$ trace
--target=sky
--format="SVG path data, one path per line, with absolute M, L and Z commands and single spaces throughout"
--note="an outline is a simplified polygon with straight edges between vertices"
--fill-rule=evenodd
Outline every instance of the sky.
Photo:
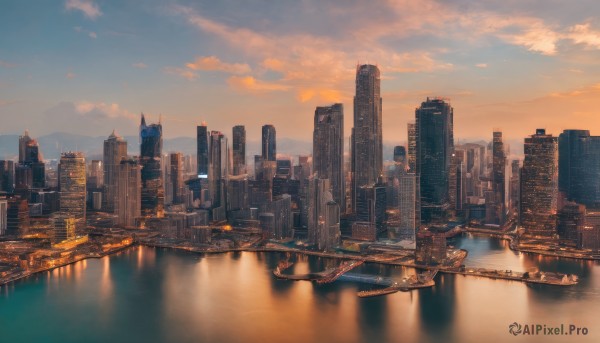
M 429 96 L 448 98 L 454 109 L 455 139 L 491 138 L 493 129 L 501 129 L 507 139 L 520 140 L 540 127 L 556 135 L 566 128 L 588 129 L 600 136 L 600 4 L 597 0 L 467 1 L 415 1 L 231 0 L 209 1 L 159 0 L 136 1 L 132 0 L 1 0 L 0 9 L 0 134 L 14 134 L 29 129 L 33 137 L 55 132 L 67 132 L 95 136 L 108 136 L 114 128 L 122 135 L 136 135 L 141 111 L 153 123 L 161 116 L 165 138 L 195 136 L 195 126 L 205 121 L 210 129 L 230 134 L 233 125 L 246 125 L 248 140 L 259 140 L 261 125 L 274 124 L 279 137 L 311 141 L 315 107 L 340 102 L 344 104 L 345 136 L 349 136 L 352 125 L 355 70 L 358 63 L 378 64 L 382 74 L 383 142 L 398 144 L 406 141 L 406 124 L 414 119 L 414 109 Z

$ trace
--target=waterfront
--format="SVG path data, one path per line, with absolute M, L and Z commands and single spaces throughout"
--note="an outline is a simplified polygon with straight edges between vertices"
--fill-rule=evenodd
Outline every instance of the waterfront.
M 122 341 L 137 342 L 368 342 L 425 342 L 429 341 L 474 342 L 484 339 L 496 341 L 560 341 L 560 337 L 522 336 L 514 337 L 507 332 L 509 323 L 558 325 L 573 324 L 589 328 L 589 335 L 568 337 L 569 341 L 591 342 L 600 339 L 600 265 L 596 262 L 545 257 L 511 251 L 506 241 L 475 235 L 468 235 L 450 240 L 455 247 L 470 250 L 466 262 L 470 266 L 524 271 L 535 266 L 542 270 L 579 274 L 580 283 L 571 287 L 527 286 L 523 283 L 455 275 L 437 275 L 434 288 L 373 298 L 357 298 L 357 291 L 370 289 L 374 286 L 339 281 L 326 285 L 278 280 L 271 274 L 283 254 L 248 252 L 204 255 L 166 249 L 135 247 L 112 256 L 79 262 L 12 283 L 0 289 L 0 329 L 2 341 L 19 342 L 41 341 L 86 342 Z M 388 277 L 398 278 L 416 273 L 410 268 L 366 264 L 357 268 L 356 272 L 378 274 Z M 321 271 L 329 264 L 326 259 L 300 256 L 292 271 L 298 273 Z

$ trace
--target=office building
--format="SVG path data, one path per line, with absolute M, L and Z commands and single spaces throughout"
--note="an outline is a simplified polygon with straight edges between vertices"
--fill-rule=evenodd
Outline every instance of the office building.
M 120 162 L 116 177 L 116 194 L 115 213 L 117 216 L 117 224 L 126 227 L 135 227 L 137 218 L 141 217 L 141 168 L 136 159 L 124 159 Z
M 7 223 L 8 207 L 8 203 L 6 198 L 0 198 L 0 236 L 2 236 L 6 234 L 7 228 Z
M 115 208 L 116 184 L 117 174 L 121 160 L 127 157 L 127 142 L 121 137 L 116 134 L 114 129 L 110 136 L 104 141 L 103 150 L 103 183 L 104 190 L 103 203 L 103 207 L 106 212 L 113 213 Z
M 0 192 L 5 192 L 11 194 L 14 192 L 14 179 L 15 177 L 14 162 L 9 160 L 0 160 Z
M 309 244 L 316 245 L 318 250 L 331 250 L 340 244 L 340 214 L 339 205 L 333 201 L 333 197 L 330 190 L 330 179 L 321 179 L 316 176 L 310 178 L 308 190 L 308 234 Z
M 58 212 L 52 215 L 53 235 L 53 243 L 60 243 L 67 240 L 74 239 L 76 235 L 76 218 L 72 215 L 68 213 L 62 212 Z
M 316 108 L 314 118 L 313 145 L 313 172 L 317 174 L 318 178 L 325 179 L 329 179 L 333 199 L 339 206 L 341 210 L 345 211 L 346 205 L 346 196 L 344 172 L 344 135 L 343 124 L 344 120 L 343 109 L 343 105 L 338 103 L 331 106 Z
M 537 129 L 535 134 L 525 139 L 524 146 L 524 159 L 521 171 L 520 208 L 520 225 L 525 228 L 527 234 L 551 237 L 556 233 L 556 224 L 558 181 L 558 153 L 557 138 L 545 133 L 545 129 Z
M 416 174 L 420 176 L 421 208 L 421 221 L 427 223 L 445 220 L 449 214 L 448 211 L 452 208 L 449 193 L 451 186 L 451 171 L 452 157 L 454 150 L 453 127 L 453 110 L 449 103 L 440 98 L 429 98 L 415 110 L 416 124 Z
M 381 78 L 379 68 L 373 65 L 357 65 L 356 73 L 354 105 L 354 125 L 351 134 L 351 142 L 352 202 L 352 210 L 356 212 L 358 194 L 361 187 L 374 184 L 383 173 L 382 132 L 382 99 L 380 93 Z
M 239 175 L 246 174 L 246 131 L 244 125 L 238 125 L 233 127 L 232 132 L 232 147 L 233 171 L 232 175 Z
M 141 190 L 141 206 L 142 216 L 147 217 L 155 217 L 162 218 L 164 215 L 164 196 L 163 175 L 161 166 L 162 146 L 162 127 L 161 123 L 147 125 L 143 114 L 141 115 L 140 136 L 141 143 L 140 146 L 140 157 L 142 189 Z
M 184 203 L 184 194 L 183 171 L 183 153 L 171 153 L 169 157 L 170 163 L 169 177 L 170 181 L 169 184 L 171 188 L 172 199 L 171 204 L 179 204 Z
M 75 225 L 77 229 L 83 229 L 86 225 L 86 164 L 84 155 L 80 152 L 68 152 L 61 155 L 59 167 L 59 187 L 60 191 L 59 200 L 59 205 L 60 211 L 69 216 L 73 217 L 75 221 Z
M 487 224 L 497 224 L 501 225 L 504 224 L 506 211 L 505 202 L 506 201 L 505 192 L 506 163 L 506 159 L 502 137 L 502 132 L 493 132 L 493 139 L 492 144 L 493 148 L 492 155 L 493 160 L 492 173 L 492 190 L 493 194 L 492 201 L 492 212 L 491 221 Z
M 207 127 L 206 123 L 203 122 L 201 126 L 197 126 L 197 172 L 198 178 L 204 179 L 208 178 L 209 160 L 209 138 L 210 134 Z
M 274 126 L 267 124 L 268 125 L 263 125 L 262 130 L 262 157 L 264 161 L 276 161 L 276 155 L 277 151 L 276 146 L 276 131 Z

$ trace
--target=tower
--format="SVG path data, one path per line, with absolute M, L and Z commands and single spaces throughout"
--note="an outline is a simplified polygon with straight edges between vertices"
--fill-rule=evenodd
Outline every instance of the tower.
M 114 129 L 110 136 L 104 142 L 103 154 L 104 170 L 103 180 L 104 182 L 104 191 L 103 206 L 104 210 L 111 213 L 114 212 L 116 190 L 117 174 L 121 160 L 127 157 L 127 142 L 121 137 L 116 134 Z
M 64 215 L 73 218 L 75 227 L 77 229 L 85 228 L 86 222 L 86 166 L 84 154 L 80 152 L 68 152 L 61 155 L 59 167 L 59 186 L 60 190 L 59 201 L 60 212 Z
M 317 107 L 315 111 L 314 121 L 313 142 L 313 171 L 317 174 L 318 178 L 329 179 L 333 199 L 339 206 L 342 211 L 346 209 L 345 186 L 345 182 L 343 170 L 344 164 L 344 137 L 343 124 L 344 120 L 343 113 L 343 105 L 338 103 L 331 106 L 321 107 Z
M 382 173 L 383 169 L 382 140 L 382 100 L 380 94 L 380 72 L 378 67 L 373 65 L 358 65 L 356 71 L 356 90 L 354 100 L 354 125 L 351 135 L 351 145 L 352 159 L 351 167 L 352 173 L 352 208 L 355 213 L 358 192 L 361 187 L 374 184 Z
M 453 110 L 449 103 L 440 98 L 427 98 L 415 112 L 416 121 L 415 126 L 416 155 L 415 172 L 420 178 L 421 208 L 421 219 L 424 224 L 445 219 L 451 206 L 449 192 L 451 187 L 450 180 L 450 169 L 452 165 L 452 155 L 454 150 L 453 129 Z
M 266 124 L 268 125 L 263 125 L 262 130 L 262 155 L 263 161 L 276 161 L 276 155 L 277 151 L 276 146 L 276 131 L 274 125 Z
M 524 139 L 524 151 L 525 155 L 521 172 L 521 179 L 520 224 L 525 228 L 526 232 L 533 235 L 552 236 L 556 233 L 556 223 L 558 180 L 558 159 L 557 138 L 547 134 L 544 129 L 537 129 L 536 134 Z
M 244 125 L 238 125 L 233 127 L 232 132 L 232 143 L 233 165 L 233 175 L 241 175 L 246 173 L 246 131 Z
M 141 206 L 142 216 L 147 217 L 163 217 L 164 213 L 164 194 L 163 179 L 161 165 L 162 141 L 162 127 L 161 123 L 147 125 L 143 114 L 141 115 L 140 136 L 140 151 L 141 179 L 142 183 L 141 188 Z

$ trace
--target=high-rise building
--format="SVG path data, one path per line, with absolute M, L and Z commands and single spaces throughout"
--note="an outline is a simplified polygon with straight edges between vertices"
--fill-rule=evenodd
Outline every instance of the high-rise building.
M 315 175 L 309 180 L 308 195 L 308 233 L 309 243 L 316 245 L 319 250 L 330 250 L 336 247 L 340 242 L 340 212 L 339 205 L 333 201 L 333 197 L 330 191 L 330 179 L 320 179 Z
M 229 179 L 227 187 L 227 211 L 234 211 L 241 210 L 249 208 L 249 198 L 248 200 L 249 192 L 249 183 L 248 178 L 246 174 L 231 176 Z
M 52 215 L 53 233 L 53 243 L 59 243 L 71 239 L 75 238 L 76 234 L 76 229 L 77 227 L 75 218 L 72 214 L 60 211 Z
M 103 167 L 103 162 L 100 160 L 92 160 L 90 164 L 88 174 L 87 181 L 89 188 L 98 189 L 103 187 L 103 176 L 104 172 Z
M 116 195 L 115 212 L 117 216 L 117 221 L 118 225 L 128 227 L 134 227 L 136 224 L 136 219 L 141 216 L 141 169 L 136 159 L 124 159 L 120 162 L 116 175 Z
M 351 165 L 352 177 L 352 208 L 355 213 L 358 193 L 361 187 L 374 184 L 383 172 L 382 133 L 382 99 L 380 95 L 380 85 L 381 81 L 379 67 L 372 65 L 357 65 L 356 74 L 356 90 L 354 100 L 354 126 L 351 133 L 351 147 L 352 161 Z
M 9 160 L 0 160 L 0 192 L 5 192 L 11 194 L 14 192 L 15 173 L 14 166 L 14 162 Z
M 208 178 L 209 160 L 209 138 L 210 134 L 207 127 L 206 123 L 203 122 L 201 126 L 197 126 L 197 171 L 198 177 L 204 179 Z
M 183 176 L 183 154 L 178 152 L 176 153 L 170 153 L 170 170 L 169 174 L 170 178 L 170 182 L 172 198 L 172 204 L 179 204 L 184 203 L 183 195 L 184 191 Z
M 264 161 L 276 161 L 276 155 L 277 151 L 276 146 L 276 131 L 273 125 L 268 124 L 262 126 L 262 157 Z
M 25 130 L 24 134 L 21 136 L 19 136 L 19 158 L 18 162 L 20 163 L 24 163 L 26 159 L 26 148 L 29 142 L 32 140 L 29 135 L 29 131 Z
M 416 141 L 416 123 L 407 123 L 408 144 L 407 159 L 408 164 L 408 168 L 411 173 L 416 173 L 416 161 L 417 157 L 416 156 L 417 152 L 416 147 L 417 142 Z
M 564 130 L 559 136 L 558 141 L 559 159 L 558 166 L 559 170 L 558 175 L 559 191 L 569 200 L 586 205 L 586 207 L 596 209 L 600 208 L 600 168 L 600 136 L 590 136 L 589 130 Z
M 140 164 L 142 168 L 141 173 L 142 186 L 141 193 L 141 206 L 142 216 L 147 217 L 158 217 L 160 218 L 164 216 L 164 193 L 163 178 L 161 166 L 162 142 L 162 126 L 160 120 L 158 124 L 153 124 L 147 125 L 143 113 L 141 117 L 140 134 Z
M 103 180 L 104 186 L 103 207 L 106 212 L 113 213 L 115 208 L 116 184 L 117 174 L 121 160 L 127 157 L 127 142 L 121 137 L 116 134 L 114 129 L 110 136 L 104 141 L 103 152 L 103 165 L 104 171 Z
M 28 232 L 30 223 L 28 203 L 27 198 L 17 195 L 7 197 L 7 212 L 6 229 L 5 234 L 12 236 L 25 236 Z
M 0 236 L 5 235 L 7 230 L 7 221 L 8 207 L 8 203 L 6 198 L 0 198 Z
M 66 215 L 73 217 L 75 221 L 75 225 L 77 229 L 85 228 L 86 222 L 86 164 L 84 155 L 80 152 L 68 152 L 61 155 L 59 167 L 59 188 L 60 190 L 59 203 L 60 212 L 62 212 Z
M 493 132 L 492 151 L 493 164 L 492 171 L 493 213 L 493 222 L 487 224 L 497 224 L 501 225 L 504 224 L 506 211 L 505 204 L 506 199 L 505 194 L 506 159 L 502 137 L 502 132 Z
M 406 238 L 411 237 L 414 241 L 416 232 L 420 225 L 420 186 L 419 177 L 413 173 L 406 173 L 399 176 L 399 193 L 398 197 L 399 201 L 399 211 L 400 221 L 399 230 L 400 235 Z
M 218 131 L 211 131 L 209 149 L 209 172 L 208 176 L 210 197 L 212 202 L 211 208 L 221 207 L 225 208 L 226 204 L 226 184 L 229 174 L 229 152 L 228 141 L 225 135 Z
M 511 160 L 511 174 L 509 184 L 510 182 L 509 191 L 509 209 L 514 213 L 518 213 L 520 196 L 520 160 Z
M 563 208 L 558 211 L 557 216 L 557 232 L 560 238 L 570 240 L 574 242 L 577 241 L 578 232 L 584 229 L 586 216 L 586 209 L 585 205 L 579 204 L 572 202 L 567 202 Z
M 372 224 L 375 226 L 377 233 L 381 233 L 386 229 L 385 225 L 386 217 L 387 200 L 386 187 L 381 181 L 372 185 L 368 185 L 360 187 L 357 193 L 356 206 L 356 220 L 362 222 L 367 222 Z
M 521 172 L 520 225 L 524 227 L 527 233 L 532 235 L 553 236 L 556 232 L 557 195 L 558 191 L 558 153 L 557 138 L 545 133 L 545 129 L 537 129 L 535 134 L 525 139 L 524 146 L 524 152 L 525 156 Z
M 416 174 L 420 175 L 421 209 L 421 222 L 428 223 L 445 219 L 451 206 L 449 193 L 450 185 L 450 172 L 454 148 L 453 129 L 453 110 L 449 103 L 440 98 L 429 98 L 415 110 L 416 124 Z
M 232 147 L 233 169 L 233 175 L 239 175 L 246 174 L 246 131 L 244 125 L 238 125 L 233 127 L 232 132 Z
M 313 172 L 317 174 L 318 178 L 330 180 L 331 191 L 333 196 L 333 200 L 337 203 L 342 211 L 345 211 L 346 206 L 344 169 L 344 133 L 343 126 L 344 120 L 343 109 L 343 105 L 338 103 L 331 106 L 323 107 L 317 107 L 315 111 L 314 121 L 313 142 Z
M 259 209 L 261 214 L 268 213 L 273 214 L 273 224 L 272 229 L 269 229 L 268 233 L 268 237 L 276 239 L 293 238 L 293 224 L 291 208 L 291 195 L 285 194 L 280 196 L 274 197 L 272 201 L 263 204 Z

